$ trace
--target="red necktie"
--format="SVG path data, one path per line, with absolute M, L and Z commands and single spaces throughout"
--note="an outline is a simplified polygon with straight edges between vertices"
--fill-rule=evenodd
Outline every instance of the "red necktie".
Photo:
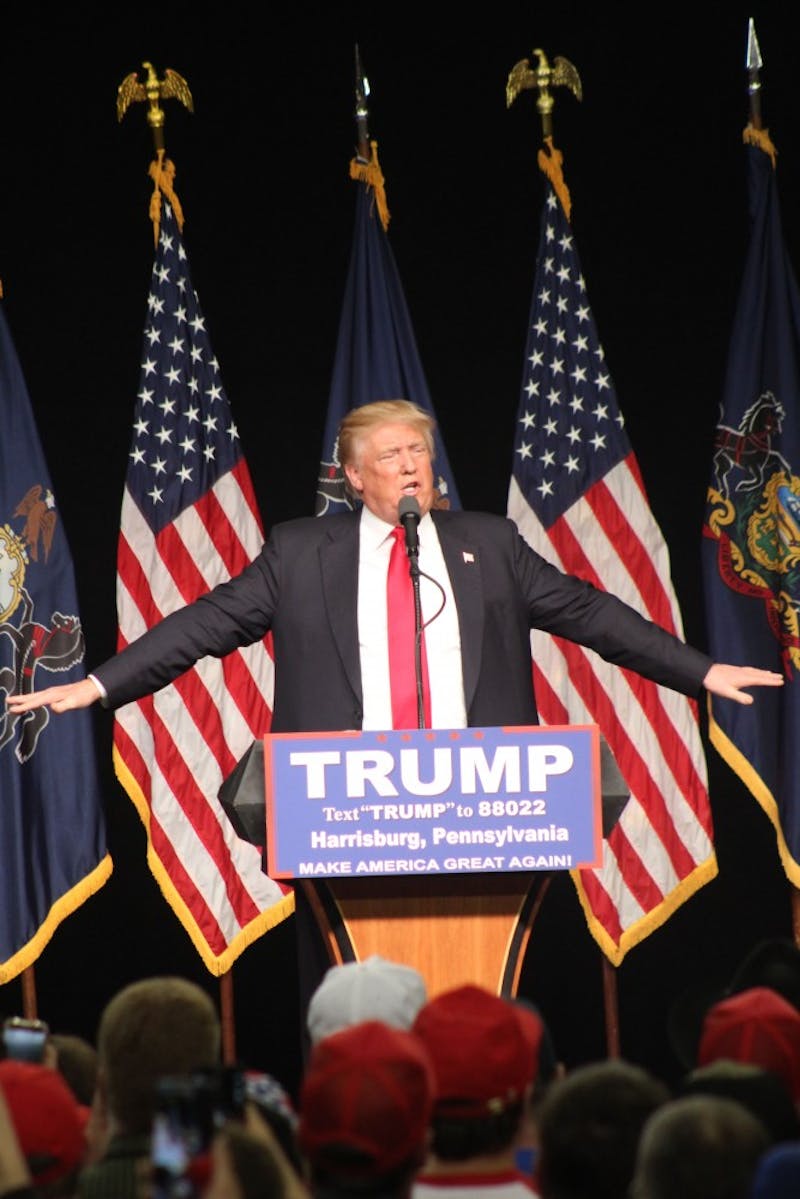
M 405 542 L 404 530 L 398 526 L 393 530 L 394 542 L 392 546 L 387 577 L 387 606 L 389 662 L 393 725 L 394 729 L 419 728 L 415 664 L 415 625 L 414 594 Z M 421 653 L 425 726 L 430 728 L 430 694 L 424 636 L 421 643 Z

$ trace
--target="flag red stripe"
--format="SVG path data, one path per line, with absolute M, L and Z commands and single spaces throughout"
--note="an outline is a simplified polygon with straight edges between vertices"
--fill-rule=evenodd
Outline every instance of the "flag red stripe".
M 151 728 L 154 746 L 154 760 L 168 784 L 176 801 L 208 854 L 215 862 L 222 878 L 230 904 L 240 924 L 246 924 L 259 913 L 250 895 L 243 887 L 238 873 L 234 868 L 217 819 L 197 785 L 170 733 L 157 711 L 153 697 L 148 696 L 138 701 L 138 705 Z M 154 840 L 161 855 L 161 845 Z
M 237 574 L 250 562 L 235 528 L 231 524 L 225 511 L 220 504 L 214 491 L 210 490 L 198 500 L 193 509 L 204 526 L 209 537 L 224 565 L 225 570 L 230 577 Z
M 153 850 L 190 912 L 195 922 L 214 953 L 219 956 L 226 949 L 226 941 L 221 928 L 203 896 L 176 857 L 173 847 L 152 810 L 150 799 L 151 775 L 138 748 L 124 728 L 117 721 L 114 730 L 114 743 L 120 756 L 138 784 L 148 806 L 148 837 Z
M 264 528 L 259 508 L 257 502 L 250 472 L 246 461 L 243 456 L 236 464 L 231 472 L 237 481 L 246 504 L 263 540 L 264 536 Z
M 677 733 L 668 712 L 663 706 L 656 685 L 632 671 L 624 669 L 624 675 L 655 735 L 666 761 L 670 763 L 676 780 L 686 795 L 705 795 L 705 785 L 698 773 L 696 765 L 681 737 Z M 590 561 L 565 520 L 561 517 L 550 529 L 550 537 L 566 570 L 592 583 L 601 590 L 605 590 Z
M 591 870 L 581 870 L 579 874 L 586 897 L 594 916 L 615 944 L 619 944 L 623 930 L 618 910 L 596 873 Z
M 584 497 L 619 557 L 625 564 L 627 572 L 635 582 L 645 604 L 650 618 L 672 633 L 676 632 L 670 599 L 659 575 L 649 554 L 606 484 L 601 481 L 588 491 Z
M 647 813 L 667 852 L 678 877 L 683 878 L 695 868 L 695 862 L 675 831 L 674 819 L 666 807 L 664 798 L 650 772 L 649 767 L 620 721 L 613 703 L 597 678 L 581 648 L 572 643 L 559 638 L 557 642 L 567 661 L 571 681 L 595 721 L 601 728 L 625 778 Z M 643 907 L 647 907 L 647 900 L 637 895 Z

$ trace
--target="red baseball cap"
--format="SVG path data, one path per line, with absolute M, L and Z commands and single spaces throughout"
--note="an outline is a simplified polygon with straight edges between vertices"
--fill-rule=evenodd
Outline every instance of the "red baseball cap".
M 795 1101 L 800 1103 L 800 1011 L 778 993 L 767 987 L 752 987 L 718 1002 L 709 1009 L 704 1020 L 698 1052 L 698 1066 L 704 1066 L 722 1058 L 754 1065 L 777 1074 L 783 1079 Z
M 323 1038 L 313 1049 L 301 1087 L 300 1100 L 299 1144 L 311 1163 L 340 1173 L 344 1168 L 335 1153 L 337 1149 L 353 1150 L 364 1157 L 351 1170 L 360 1179 L 378 1177 L 411 1160 L 424 1149 L 433 1099 L 433 1072 L 426 1050 L 413 1034 L 375 1021 L 366 1021 Z
M 470 1117 L 498 1113 L 520 1100 L 536 1076 L 539 1052 L 544 1030 L 542 1021 L 533 1010 L 511 1002 L 480 986 L 467 984 L 437 995 L 425 1005 L 418 1015 L 412 1030 L 425 1044 L 432 1060 L 436 1079 L 435 1114 Z
M 22 1151 L 27 1160 L 35 1183 L 43 1185 L 63 1179 L 82 1162 L 87 1150 L 84 1113 L 65 1081 L 57 1071 L 46 1066 L 17 1060 L 0 1060 L 0 1081 Z

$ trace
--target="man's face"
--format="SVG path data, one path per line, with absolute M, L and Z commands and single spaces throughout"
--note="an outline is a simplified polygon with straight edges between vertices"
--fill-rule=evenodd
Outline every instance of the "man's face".
M 416 497 L 423 516 L 433 505 L 434 488 L 431 458 L 425 439 L 421 432 L 406 424 L 393 423 L 378 426 L 362 438 L 357 463 L 345 466 L 345 472 L 351 485 L 369 509 L 382 520 L 393 525 L 398 522 L 398 505 L 403 495 Z

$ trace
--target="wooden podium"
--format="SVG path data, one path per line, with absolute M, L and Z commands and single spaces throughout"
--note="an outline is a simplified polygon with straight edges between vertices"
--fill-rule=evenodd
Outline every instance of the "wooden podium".
M 365 959 L 373 953 L 415 967 L 425 979 L 429 996 L 470 981 L 503 995 L 516 995 L 522 962 L 535 916 L 551 875 L 511 873 L 406 878 L 380 878 L 300 882 L 324 940 L 331 963 Z
M 329 965 L 378 955 L 413 966 L 424 976 L 430 996 L 465 982 L 477 983 L 501 995 L 516 996 L 524 956 L 534 923 L 553 872 L 520 870 L 504 873 L 381 876 L 295 880 L 315 921 Z M 219 799 L 240 836 L 261 847 L 266 865 L 266 825 L 263 742 L 256 742 L 221 788 Z M 601 738 L 600 759 L 603 834 L 608 835 L 630 794 L 610 753 Z

